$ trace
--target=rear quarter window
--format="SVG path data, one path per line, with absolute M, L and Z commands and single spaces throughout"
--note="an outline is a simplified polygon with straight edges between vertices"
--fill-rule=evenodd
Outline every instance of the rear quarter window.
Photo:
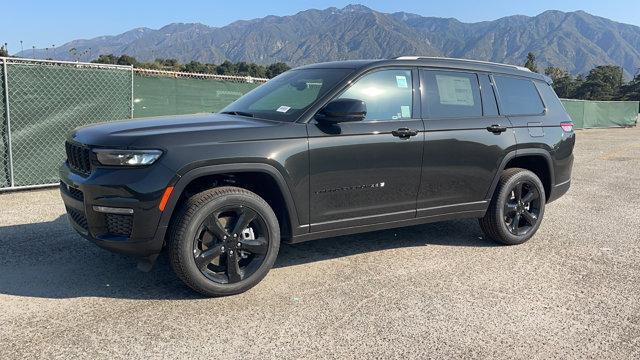
M 504 115 L 538 115 L 544 112 L 544 106 L 537 90 L 532 80 L 505 76 L 494 76 L 495 81 L 500 98 L 501 112 Z

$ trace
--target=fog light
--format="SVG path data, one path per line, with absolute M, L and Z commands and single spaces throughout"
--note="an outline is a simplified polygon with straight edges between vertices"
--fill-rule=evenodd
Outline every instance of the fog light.
M 134 213 L 134 210 L 129 208 L 118 208 L 99 206 L 93 206 L 93 210 L 97 212 L 114 214 L 129 215 Z

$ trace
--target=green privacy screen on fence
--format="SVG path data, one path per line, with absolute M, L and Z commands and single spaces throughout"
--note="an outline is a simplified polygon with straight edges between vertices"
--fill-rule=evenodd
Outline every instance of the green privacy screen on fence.
M 562 102 L 574 123 L 576 128 L 620 127 L 631 126 L 636 125 L 639 108 L 639 102 L 635 101 L 591 101 L 563 99 Z
M 216 112 L 246 93 L 257 87 L 260 83 L 251 83 L 180 77 L 155 77 L 143 76 L 136 74 L 134 78 L 134 117 L 141 117 L 211 112 Z
M 60 63 L 24 63 L 8 60 L 7 69 L 7 81 L 10 111 L 10 130 L 13 167 L 14 187 L 55 183 L 59 181 L 58 168 L 65 158 L 64 141 L 68 132 L 76 127 L 98 122 L 130 118 L 131 114 L 132 68 L 110 68 L 87 65 Z

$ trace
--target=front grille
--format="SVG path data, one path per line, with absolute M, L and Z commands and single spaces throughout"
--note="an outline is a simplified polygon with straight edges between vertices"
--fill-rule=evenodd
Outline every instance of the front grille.
M 91 165 L 90 158 L 91 152 L 89 148 L 66 141 L 65 146 L 67 157 L 67 161 L 69 165 L 72 170 L 83 175 L 89 175 L 91 172 Z
M 83 211 L 75 209 L 76 208 L 66 207 L 67 212 L 72 221 L 81 227 L 86 230 L 88 230 L 88 226 L 87 219 Z
M 107 230 L 109 234 L 125 236 L 129 237 L 131 234 L 133 223 L 133 215 L 110 214 L 106 214 L 106 220 Z

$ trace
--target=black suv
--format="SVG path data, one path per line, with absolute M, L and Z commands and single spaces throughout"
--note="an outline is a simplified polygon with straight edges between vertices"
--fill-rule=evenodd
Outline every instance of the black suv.
M 160 252 L 166 247 L 174 271 L 190 287 L 206 295 L 227 295 L 242 292 L 257 284 L 274 264 L 281 240 L 288 243 L 459 218 L 477 218 L 486 236 L 506 244 L 520 244 L 531 238 L 540 226 L 546 205 L 564 194 L 569 189 L 575 137 L 570 119 L 546 77 L 516 66 L 466 60 L 418 57 L 402 57 L 390 60 L 344 61 L 304 66 L 282 74 L 235 101 L 219 113 L 163 117 L 105 123 L 76 129 L 66 143 L 67 160 L 61 168 L 61 192 L 73 227 L 86 238 L 107 249 L 140 257 L 139 268 L 149 269 Z

